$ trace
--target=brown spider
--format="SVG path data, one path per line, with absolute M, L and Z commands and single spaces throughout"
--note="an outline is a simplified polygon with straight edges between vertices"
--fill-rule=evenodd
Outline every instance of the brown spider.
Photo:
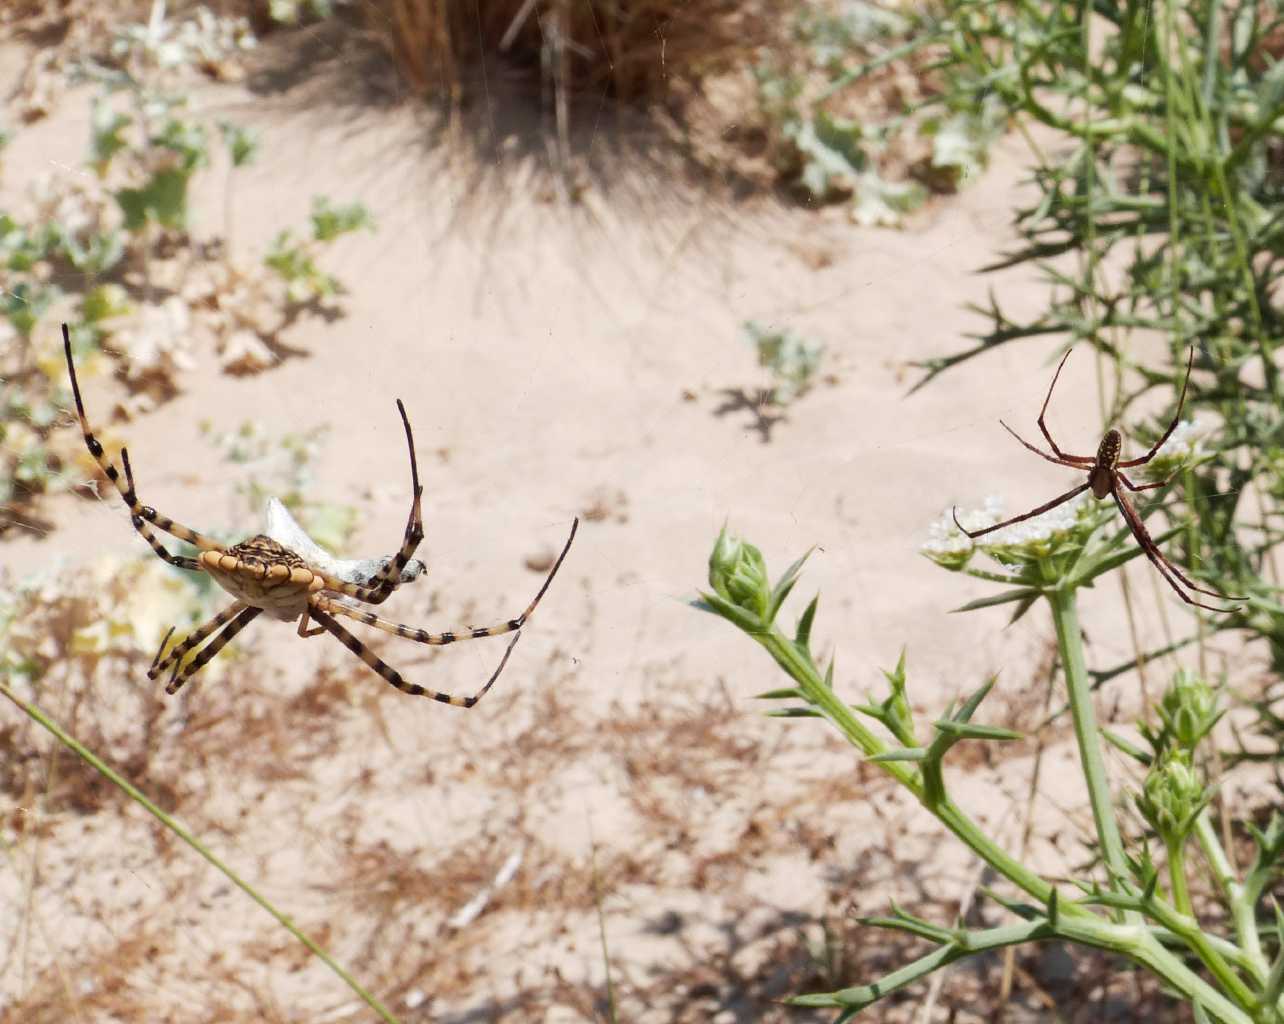
M 280 621 L 298 621 L 298 635 L 308 638 L 327 631 L 389 683 L 406 694 L 424 696 L 454 706 L 471 708 L 486 694 L 502 672 L 526 622 L 536 608 L 567 555 L 579 524 L 576 517 L 567 541 L 535 597 L 518 616 L 498 625 L 435 633 L 389 621 L 353 606 L 351 601 L 380 604 L 399 586 L 415 577 L 420 566 L 412 557 L 423 536 L 420 486 L 411 429 L 401 400 L 396 402 L 407 436 L 412 474 L 412 505 L 400 551 L 368 579 L 358 582 L 339 578 L 312 564 L 273 538 L 261 534 L 230 547 L 164 516 L 138 500 L 127 449 L 121 448 L 124 480 L 89 427 L 74 368 L 68 326 L 62 325 L 64 346 L 77 413 L 88 450 L 129 507 L 132 525 L 161 559 L 178 568 L 205 572 L 237 599 L 230 606 L 200 626 L 162 658 L 173 628 L 164 636 L 147 676 L 153 680 L 173 666 L 166 692 L 172 695 L 205 665 L 233 637 L 263 611 Z M 499 665 L 482 688 L 473 696 L 460 697 L 411 684 L 334 619 L 337 614 L 419 643 L 436 646 L 513 632 Z M 195 546 L 200 553 L 194 558 L 173 554 L 162 544 L 152 527 Z M 184 667 L 185 656 L 204 642 L 204 648 Z M 309 630 L 309 618 L 320 624 Z
M 1224 608 L 1197 602 L 1180 588 L 1177 579 L 1194 591 L 1212 596 L 1226 598 L 1223 594 L 1200 587 L 1185 575 L 1163 555 L 1129 500 L 1119 487 L 1120 482 L 1129 490 L 1136 492 L 1163 487 L 1172 479 L 1140 485 L 1133 484 L 1122 470 L 1148 464 L 1173 432 L 1179 421 L 1193 363 L 1194 349 L 1191 348 L 1186 377 L 1175 416 L 1165 432 L 1144 456 L 1120 462 L 1122 434 L 1116 429 L 1109 429 L 1100 443 L 1095 457 L 1066 454 L 1059 449 L 1045 425 L 1046 410 L 1061 370 L 1070 352 L 1066 352 L 1058 366 L 1037 422 L 1042 433 L 1055 454 L 1049 454 L 1026 441 L 1000 420 L 1001 425 L 1025 447 L 1048 461 L 1071 468 L 1088 469 L 1088 478 L 1086 482 L 1030 511 L 977 531 L 969 531 L 959 523 L 955 508 L 952 512 L 955 526 L 973 540 L 1010 525 L 1030 519 L 1054 508 L 1090 489 L 1097 500 L 1112 496 L 1141 549 L 1182 600 L 1189 604 L 1217 612 L 1231 612 L 1238 607 Z M 1230 596 L 1229 600 L 1246 600 Z

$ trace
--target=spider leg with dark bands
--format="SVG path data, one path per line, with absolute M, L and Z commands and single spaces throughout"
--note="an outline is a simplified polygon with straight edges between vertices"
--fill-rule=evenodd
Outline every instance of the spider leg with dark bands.
M 102 445 L 97 439 L 90 428 L 78 384 L 73 359 L 68 325 L 63 322 L 62 327 L 65 354 L 78 417 L 87 449 L 128 506 L 136 529 L 145 534 L 138 526 L 139 520 L 149 523 L 162 531 L 194 545 L 202 550 L 217 550 L 221 547 L 215 540 L 159 514 L 154 508 L 140 504 L 132 484 L 132 474 L 129 475 L 129 483 L 123 482 L 119 472 L 111 461 L 107 459 Z
M 150 529 L 140 515 L 131 515 L 131 522 L 135 529 L 144 539 L 156 554 L 166 562 L 176 567 L 196 571 L 201 571 L 199 563 L 195 559 L 174 554 L 167 549 Z M 130 463 L 126 447 L 122 447 L 121 455 L 127 482 L 128 493 L 135 494 L 135 487 Z
M 240 631 L 262 612 L 262 608 L 252 607 L 246 607 L 219 633 L 215 636 L 181 672 L 177 662 L 170 681 L 165 688 L 167 694 L 174 694 L 211 659 Z
M 412 476 L 412 504 L 400 550 L 365 586 L 372 592 L 371 596 L 362 598 L 366 603 L 381 604 L 401 583 L 402 571 L 412 558 L 424 535 L 422 523 L 422 498 L 423 490 L 417 474 L 417 462 L 412 432 L 402 400 L 397 399 L 396 404 L 401 417 L 407 438 Z
M 439 702 L 466 709 L 474 706 L 482 699 L 499 677 L 507 663 L 512 650 L 521 635 L 520 631 L 514 633 L 498 666 L 484 685 L 476 694 L 468 697 L 460 697 L 407 682 L 398 672 L 381 659 L 356 637 L 318 607 L 312 606 L 310 610 L 311 616 L 334 635 L 339 641 L 393 687 L 409 695 L 424 696 Z
M 162 659 L 162 654 L 170 637 L 174 632 L 173 626 L 166 634 L 147 673 L 149 679 L 154 680 L 173 664 L 180 663 L 189 651 L 202 643 L 212 634 L 225 625 L 248 606 L 244 602 L 237 600 L 200 626 L 172 648 L 168 655 Z
M 352 618 L 365 624 L 416 642 L 432 646 L 442 646 L 466 639 L 477 639 L 500 635 L 521 629 L 533 614 L 561 566 L 570 548 L 578 527 L 578 518 L 576 518 L 569 536 L 560 554 L 545 578 L 538 592 L 523 611 L 516 617 L 495 625 L 483 627 L 470 627 L 436 633 L 384 619 L 357 608 L 350 608 L 343 604 L 315 594 L 309 602 L 309 610 L 315 609 Z
M 342 594 L 367 604 L 380 604 L 387 598 L 387 593 L 375 588 L 347 582 L 324 573 L 316 572 L 325 580 L 325 590 Z M 578 529 L 578 517 L 576 517 L 566 543 L 542 589 L 536 599 L 538 601 L 567 554 Z

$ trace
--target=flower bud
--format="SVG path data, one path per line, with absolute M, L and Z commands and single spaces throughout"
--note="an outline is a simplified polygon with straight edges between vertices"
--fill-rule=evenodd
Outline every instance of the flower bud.
M 1183 670 L 1177 673 L 1162 698 L 1158 714 L 1177 746 L 1186 751 L 1192 750 L 1211 730 L 1221 716 L 1218 710 L 1216 691 L 1202 679 Z
M 1162 756 L 1152 767 L 1144 782 L 1143 791 L 1137 799 L 1138 807 L 1147 820 L 1166 842 L 1181 840 L 1189 830 L 1195 818 L 1206 802 L 1207 791 L 1198 773 L 1190 763 L 1189 756 L 1185 751 L 1174 750 Z
M 724 527 L 719 536 L 709 560 L 709 581 L 715 592 L 723 598 L 760 618 L 765 617 L 770 601 L 770 586 L 764 559 L 756 547 L 729 534 Z

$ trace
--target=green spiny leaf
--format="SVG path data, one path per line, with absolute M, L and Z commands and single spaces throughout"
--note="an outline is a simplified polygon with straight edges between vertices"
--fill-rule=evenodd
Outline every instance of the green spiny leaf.
M 815 549 L 813 547 L 806 552 L 790 566 L 780 578 L 772 590 L 769 599 L 765 616 L 766 621 L 772 622 L 797 581 L 800 572 L 805 562 Z
M 997 681 L 997 676 L 993 676 L 980 687 L 964 704 L 956 714 L 946 716 L 960 722 L 970 721 L 971 717 Z
M 800 618 L 796 629 L 795 642 L 799 649 L 805 651 L 809 649 L 811 631 L 818 605 L 819 595 L 817 594 L 808 605 Z
M 1042 590 L 1027 587 L 1008 591 L 985 598 L 977 599 L 957 608 L 951 610 L 952 613 L 958 613 L 986 608 L 1002 604 L 1036 598 L 1042 595 Z
M 803 692 L 796 688 L 782 688 L 757 694 L 754 699 L 765 700 L 795 699 L 806 700 L 805 696 Z
M 916 747 L 912 748 L 903 748 L 871 756 L 869 760 L 876 763 L 895 762 L 919 762 L 927 760 L 930 756 L 927 748 Z
M 961 722 L 950 720 L 944 720 L 934 723 L 936 728 L 941 732 L 958 739 L 975 739 L 1005 741 L 1019 740 L 1024 738 L 1022 733 L 1000 727 Z

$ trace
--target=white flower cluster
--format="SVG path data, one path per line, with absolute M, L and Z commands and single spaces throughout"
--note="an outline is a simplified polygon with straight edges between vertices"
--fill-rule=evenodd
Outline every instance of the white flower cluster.
M 1180 422 L 1169 437 L 1156 453 L 1156 457 L 1177 455 L 1182 456 L 1198 456 L 1204 453 L 1203 441 L 1207 433 L 1205 427 L 1189 420 Z
M 1159 449 L 1150 462 L 1140 468 L 1144 477 L 1151 481 L 1165 479 L 1177 470 L 1201 460 L 1207 453 L 1203 443 L 1209 432 L 1207 425 L 1183 420 Z
M 922 551 L 929 554 L 936 553 L 948 554 L 970 549 L 974 542 L 959 529 L 959 525 L 974 531 L 994 524 L 1003 517 L 1003 501 L 1000 497 L 992 495 L 987 497 L 981 509 L 969 509 L 958 512 L 958 526 L 954 521 L 954 510 L 945 510 L 938 520 L 929 525 L 929 539 L 921 547 Z
M 1006 527 L 977 540 L 968 537 L 959 526 L 975 531 L 991 526 L 1003 519 L 1003 499 L 993 496 L 988 497 L 980 509 L 958 510 L 958 527 L 950 510 L 929 526 L 928 540 L 920 546 L 921 553 L 944 567 L 956 570 L 963 568 L 976 548 L 981 548 L 1003 562 L 1036 560 L 1053 553 L 1051 541 L 1080 527 L 1089 516 L 1095 504 L 1090 493 L 1086 492 L 1038 516 Z
M 929 558 L 949 568 L 962 568 L 974 548 L 974 542 L 955 524 L 952 510 L 945 510 L 938 520 L 930 524 L 928 531 L 928 540 L 920 546 L 920 551 Z M 967 529 L 978 530 L 994 524 L 1003 518 L 1003 500 L 996 496 L 988 496 L 981 509 L 969 509 L 958 513 L 958 523 Z
M 1014 524 L 987 536 L 982 543 L 984 547 L 999 547 L 1010 548 L 1041 544 L 1056 535 L 1068 532 L 1077 526 L 1084 511 L 1091 506 L 1092 495 L 1085 491 L 1074 498 L 1036 517 Z
M 141 64 L 157 68 L 172 68 L 195 64 L 210 67 L 242 51 L 254 48 L 257 42 L 248 20 L 242 17 L 229 18 L 217 15 L 203 7 L 197 9 L 196 18 L 177 22 L 167 17 L 165 0 L 154 0 L 147 24 L 129 24 L 118 30 L 111 46 L 112 56 L 126 64 Z

